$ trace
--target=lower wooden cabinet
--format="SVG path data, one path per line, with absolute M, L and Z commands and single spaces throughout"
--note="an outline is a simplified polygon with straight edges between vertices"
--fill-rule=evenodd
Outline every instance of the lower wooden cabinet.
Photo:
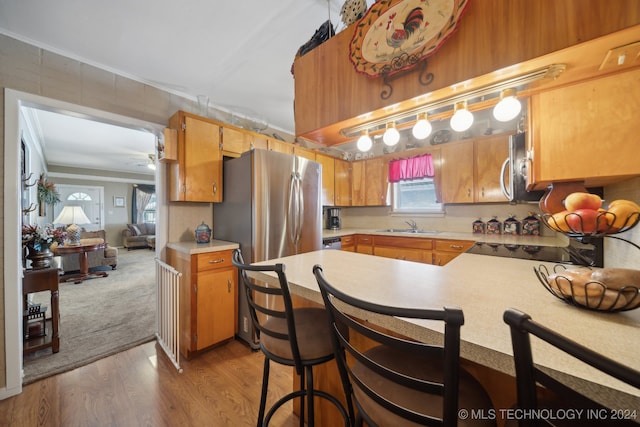
M 348 251 L 355 252 L 355 238 L 352 234 L 348 236 L 342 236 L 341 239 L 341 249 L 345 251 Z
M 180 291 L 180 353 L 188 359 L 200 351 L 227 340 L 233 338 L 237 331 L 237 290 L 238 272 L 231 262 L 232 250 L 210 252 L 195 254 L 189 254 L 169 248 L 167 252 L 168 263 L 182 273 L 182 279 Z
M 430 264 L 432 259 L 432 239 L 426 239 L 406 237 L 386 236 L 374 236 L 374 247 L 373 254 L 379 256 L 404 260 L 426 263 Z
M 378 256 L 442 266 L 473 246 L 474 242 L 465 240 L 434 239 L 430 238 L 358 234 L 356 235 L 342 237 L 342 249 Z M 349 243 L 351 238 L 354 243 Z M 355 244 L 355 248 L 351 245 Z
M 373 255 L 373 248 L 374 236 L 368 235 L 355 235 L 355 252 L 366 254 Z
M 432 263 L 435 265 L 443 266 L 462 253 L 466 251 L 473 246 L 474 242 L 462 240 L 435 240 L 434 245 L 433 259 Z

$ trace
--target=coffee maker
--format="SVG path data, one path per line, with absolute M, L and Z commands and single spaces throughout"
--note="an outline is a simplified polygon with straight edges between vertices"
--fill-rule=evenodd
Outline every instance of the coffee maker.
M 339 230 L 341 227 L 340 208 L 328 208 L 327 211 L 326 224 L 326 228 L 330 230 Z

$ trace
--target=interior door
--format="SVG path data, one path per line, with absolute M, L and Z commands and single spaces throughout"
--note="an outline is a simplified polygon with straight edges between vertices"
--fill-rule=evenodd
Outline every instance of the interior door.
M 60 198 L 61 202 L 54 206 L 54 219 L 61 212 L 64 206 L 69 205 L 81 206 L 87 216 L 91 220 L 91 224 L 78 224 L 88 231 L 94 231 L 104 229 L 104 216 L 103 212 L 104 204 L 104 187 L 98 186 L 85 186 L 58 184 L 56 186 L 60 194 Z

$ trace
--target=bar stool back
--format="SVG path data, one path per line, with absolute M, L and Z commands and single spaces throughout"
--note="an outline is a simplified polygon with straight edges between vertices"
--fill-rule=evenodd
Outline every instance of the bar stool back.
M 314 395 L 329 400 L 337 407 L 345 421 L 345 425 L 349 425 L 349 417 L 342 405 L 335 397 L 323 391 L 314 389 L 312 367 L 334 359 L 334 355 L 327 314 L 323 308 L 293 308 L 284 264 L 258 266 L 245 264 L 239 249 L 233 252 L 232 262 L 238 269 L 246 291 L 250 315 L 258 336 L 261 349 L 265 356 L 261 398 L 257 426 L 267 426 L 271 418 L 278 408 L 291 399 L 300 397 L 300 426 L 304 426 L 305 416 L 305 401 L 308 408 L 308 426 L 314 426 Z M 265 409 L 268 390 L 269 371 L 270 361 L 294 367 L 300 378 L 300 389 L 283 396 L 273 405 L 265 416 Z M 247 271 L 275 272 L 277 276 L 273 282 L 262 282 L 249 277 Z
M 503 318 L 510 328 L 516 374 L 518 409 L 526 410 L 528 414 L 536 414 L 567 413 L 563 410 L 569 409 L 574 414 L 582 414 L 581 419 L 556 419 L 552 421 L 530 417 L 520 419 L 518 425 L 521 427 L 547 425 L 577 425 L 581 426 L 602 425 L 609 423 L 622 426 L 626 425 L 637 426 L 635 422 L 624 419 L 624 409 L 616 408 L 607 408 L 558 380 L 534 364 L 531 343 L 531 335 L 572 356 L 576 359 L 589 365 L 640 390 L 640 372 L 634 370 L 581 345 L 534 321 L 529 315 L 514 309 L 508 309 L 503 313 Z M 538 396 L 539 384 L 547 390 L 544 395 Z M 618 419 L 607 418 L 610 414 Z
M 490 414 L 489 410 L 493 408 L 490 398 L 479 382 L 460 366 L 460 329 L 464 321 L 463 311 L 458 308 L 426 309 L 403 308 L 377 304 L 352 297 L 338 290 L 326 281 L 321 265 L 315 265 L 313 270 L 323 297 L 325 308 L 329 311 L 336 355 L 348 402 L 352 400 L 357 407 L 356 425 L 362 425 L 363 420 L 370 426 L 414 426 L 421 425 L 444 426 L 468 425 L 481 426 L 495 426 L 497 421 L 490 419 L 475 419 L 471 416 L 458 418 L 460 408 Z M 373 326 L 375 319 L 390 316 L 415 319 L 433 320 L 444 323 L 444 336 L 442 342 L 435 344 L 422 343 L 398 337 Z

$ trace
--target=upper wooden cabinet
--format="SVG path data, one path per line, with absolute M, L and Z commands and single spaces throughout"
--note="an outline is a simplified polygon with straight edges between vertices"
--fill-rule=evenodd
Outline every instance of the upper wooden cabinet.
M 640 69 L 636 67 L 628 71 L 534 95 L 531 99 L 531 134 L 529 139 L 533 155 L 531 182 L 536 183 L 535 188 L 544 189 L 550 182 L 584 180 L 586 186 L 593 187 L 606 185 L 612 182 L 640 174 L 640 166 L 637 141 L 640 134 L 640 121 L 637 116 L 640 109 Z
M 293 144 L 278 140 L 272 139 L 268 139 L 268 150 L 275 151 L 287 154 L 294 154 L 294 148 Z
M 457 83 L 464 82 L 464 90 L 471 90 L 515 77 L 553 63 L 568 63 L 566 71 L 556 81 L 545 81 L 544 86 L 558 86 L 586 78 L 596 72 L 608 50 L 637 41 L 637 30 L 634 34 L 625 30 L 640 24 L 640 10 L 636 0 L 603 1 L 599 0 L 543 0 L 533 1 L 489 0 L 469 2 L 456 31 L 435 54 L 428 58 L 426 72 L 431 73 L 433 80 L 426 86 L 422 84 L 418 68 L 400 76 L 395 76 L 388 87 L 383 78 L 370 78 L 356 72 L 349 58 L 349 45 L 358 24 L 352 25 L 296 60 L 294 65 L 295 97 L 295 135 L 327 145 L 341 144 L 347 140 L 339 130 L 364 122 L 384 117 L 387 113 L 384 108 L 393 104 L 395 110 L 402 111 L 460 94 L 461 88 Z M 604 37 L 608 38 L 597 50 L 588 42 Z M 380 94 L 392 87 L 391 95 L 385 98 Z
M 241 155 L 241 154 L 254 148 L 261 149 L 268 149 L 268 140 L 265 136 L 250 132 L 226 126 L 222 126 L 222 138 L 221 143 L 223 154 L 233 157 Z
M 352 184 L 351 163 L 345 160 L 335 158 L 335 206 L 352 206 Z
M 366 192 L 365 199 L 365 205 L 370 206 L 380 206 L 387 205 L 388 181 L 388 168 L 389 162 L 383 158 L 373 158 L 365 161 Z
M 316 156 L 316 161 L 322 165 L 322 206 L 335 206 L 335 158 L 333 157 L 318 153 Z
M 355 161 L 351 163 L 351 202 L 351 206 L 364 206 L 365 204 L 366 189 L 368 185 L 365 173 L 365 161 Z
M 441 148 L 440 189 L 443 203 L 473 203 L 502 202 L 508 201 L 500 189 L 500 177 L 501 165 L 508 156 L 508 135 L 502 134 L 483 137 L 472 140 L 444 144 Z
M 177 156 L 177 161 L 169 163 L 168 172 L 168 196 L 170 201 L 209 202 L 221 202 L 223 197 L 222 174 L 222 154 L 220 146 L 220 128 L 217 123 L 211 120 L 178 110 L 169 120 L 169 128 L 177 130 L 178 139 Z

